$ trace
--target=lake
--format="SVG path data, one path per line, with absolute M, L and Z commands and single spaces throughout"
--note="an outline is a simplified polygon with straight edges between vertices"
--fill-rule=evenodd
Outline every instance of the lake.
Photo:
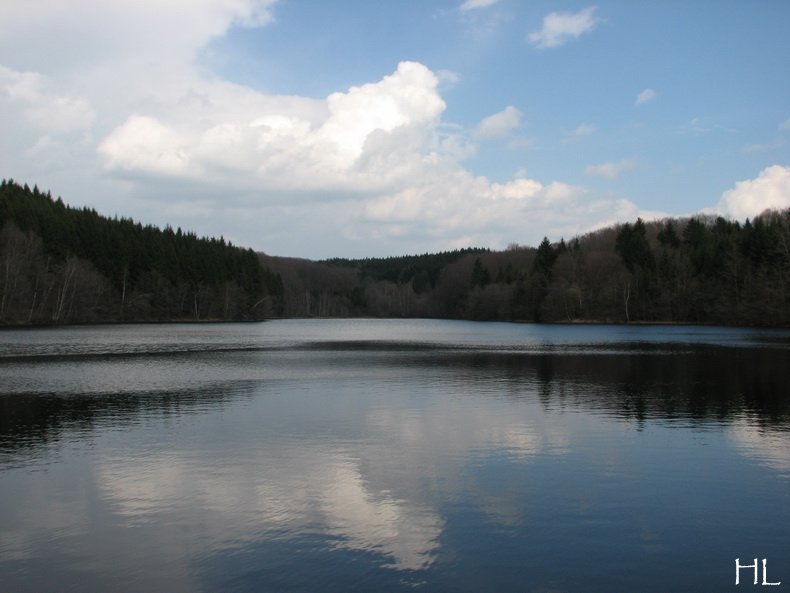
M 361 320 L 287 320 L 253 324 L 141 325 L 9 330 L 0 331 L 0 591 L 22 592 L 476 592 L 723 592 L 753 588 L 754 568 L 735 569 L 758 561 L 759 579 L 783 584 L 768 589 L 777 592 L 790 587 L 790 331 L 671 326 L 553 326 L 453 321 Z

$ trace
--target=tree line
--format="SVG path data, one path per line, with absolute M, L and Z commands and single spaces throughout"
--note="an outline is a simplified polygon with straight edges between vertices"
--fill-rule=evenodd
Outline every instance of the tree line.
M 193 233 L 167 227 L 163 230 L 125 218 L 107 218 L 88 208 L 73 208 L 34 187 L 20 185 L 12 180 L 3 180 L 0 184 L 0 324 L 198 320 L 255 320 L 282 314 L 282 279 L 261 265 L 256 252 L 234 246 L 222 238 L 199 238 Z
M 537 248 L 513 244 L 505 250 L 469 249 L 441 253 L 388 258 L 332 259 L 319 262 L 263 256 L 262 260 L 283 277 L 287 316 L 332 316 L 425 317 L 485 320 L 548 322 L 652 322 L 779 326 L 790 326 L 790 209 L 781 212 L 769 211 L 743 223 L 709 215 L 647 222 L 639 219 L 554 243 L 545 238 Z
M 221 238 L 199 238 L 193 233 L 141 224 L 125 218 L 105 218 L 89 208 L 75 209 L 41 191 L 9 180 L 0 183 L 0 324 L 188 320 L 248 320 L 278 317 L 425 317 L 482 320 L 549 322 L 652 322 L 790 326 L 790 210 L 769 211 L 743 222 L 707 215 L 646 222 L 640 219 L 557 242 L 545 238 L 536 248 L 514 244 L 502 251 L 477 248 L 385 258 L 310 260 L 272 256 L 237 247 Z

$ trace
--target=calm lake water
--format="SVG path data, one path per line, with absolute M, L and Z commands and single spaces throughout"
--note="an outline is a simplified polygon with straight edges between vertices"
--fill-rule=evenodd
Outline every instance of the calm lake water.
M 767 582 L 783 581 L 771 591 L 790 589 L 790 332 L 691 327 L 548 326 L 420 320 L 290 320 L 258 324 L 148 325 L 0 331 L 0 590 L 11 593 L 342 592 L 723 592 L 753 588 L 754 568 L 741 569 L 742 586 L 735 587 L 735 560 L 767 559 Z

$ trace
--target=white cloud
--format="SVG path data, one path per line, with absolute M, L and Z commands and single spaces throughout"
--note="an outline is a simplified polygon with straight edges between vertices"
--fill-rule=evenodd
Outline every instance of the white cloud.
M 524 178 L 519 178 L 504 184 L 493 183 L 490 189 L 490 198 L 496 200 L 496 199 L 515 200 L 528 200 L 539 195 L 544 188 L 540 183 L 532 179 Z
M 318 105 L 305 105 L 303 99 L 256 96 L 243 89 L 197 83 L 199 100 L 181 96 L 165 107 L 162 118 L 133 115 L 107 135 L 98 148 L 108 171 L 134 171 L 141 174 L 167 174 L 203 182 L 216 180 L 233 185 L 255 183 L 273 189 L 343 188 L 352 192 L 371 185 L 378 187 L 420 158 L 425 140 L 422 130 L 435 130 L 445 105 L 437 91 L 438 79 L 428 68 L 415 62 L 402 62 L 394 73 L 375 83 L 370 83 L 332 94 Z
M 557 181 L 517 178 L 501 184 L 471 173 L 462 163 L 477 150 L 471 139 L 510 136 L 510 146 L 523 146 L 526 140 L 513 137 L 523 115 L 511 105 L 470 130 L 441 120 L 446 106 L 441 94 L 442 84 L 457 81 L 457 74 L 433 71 L 418 62 L 404 62 L 379 79 L 318 98 L 274 95 L 220 79 L 202 68 L 198 59 L 202 48 L 233 25 L 270 22 L 273 2 L 248 0 L 176 0 L 166 4 L 150 1 L 117 0 L 111 6 L 97 0 L 75 0 L 70 12 L 57 0 L 34 2 L 9 1 L 0 5 L 0 103 L 5 127 L 0 139 L 0 161 L 12 176 L 46 186 L 72 203 L 88 204 L 103 213 L 130 216 L 158 225 L 169 223 L 211 235 L 223 234 L 237 243 L 279 254 L 318 257 L 334 255 L 379 255 L 444 249 L 469 243 L 505 247 L 509 242 L 535 243 L 545 235 L 570 237 L 622 212 L 622 199 L 591 196 L 586 190 Z M 62 39 L 63 52 L 52 57 L 35 39 Z M 579 137 L 593 132 L 592 126 L 583 123 L 569 135 Z
M 785 120 L 779 125 L 780 130 L 786 131 L 790 131 L 790 118 L 789 118 Z
M 272 20 L 272 7 L 277 0 L 169 0 L 165 2 L 153 0 L 70 0 L 66 3 L 62 0 L 4 0 L 0 5 L 0 54 L 6 64 L 17 69 L 33 70 L 45 74 L 65 69 L 70 71 L 129 57 L 156 60 L 166 56 L 168 60 L 192 60 L 195 51 L 212 39 L 224 34 L 230 25 L 260 26 Z M 53 51 L 52 46 L 42 40 L 57 40 L 57 49 Z
M 595 165 L 590 165 L 585 168 L 586 175 L 602 177 L 612 180 L 617 179 L 622 173 L 633 170 L 636 166 L 634 159 L 627 159 L 616 162 L 607 162 Z
M 767 209 L 782 209 L 790 207 L 790 166 L 775 165 L 763 169 L 755 179 L 745 180 L 737 182 L 734 188 L 723 193 L 716 210 L 739 220 L 758 215 Z
M 460 82 L 461 78 L 460 74 L 454 71 L 446 69 L 436 71 L 436 75 L 441 86 L 445 88 L 452 87 L 456 85 Z
M 465 170 L 448 167 L 444 173 L 411 185 L 407 190 L 366 201 L 364 214 L 354 225 L 360 238 L 375 238 L 380 242 L 413 240 L 417 237 L 429 237 L 435 245 L 461 247 L 465 244 L 484 245 L 502 249 L 515 240 L 523 244 L 536 245 L 546 234 L 554 238 L 575 236 L 612 221 L 633 219 L 643 213 L 630 201 L 611 196 L 596 196 L 585 188 L 557 181 L 545 185 L 536 180 L 520 177 L 505 183 L 495 183 L 483 177 L 473 177 Z M 411 235 L 403 236 L 404 227 L 409 229 Z
M 521 123 L 522 113 L 516 108 L 512 106 L 507 106 L 504 110 L 484 118 L 478 125 L 475 132 L 476 137 L 483 139 L 488 139 L 506 136 L 519 127 Z
M 575 142 L 594 133 L 596 129 L 593 125 L 586 123 L 582 123 L 574 129 L 570 131 L 563 131 L 563 142 L 567 143 L 571 142 Z
M 637 105 L 641 105 L 647 103 L 651 101 L 655 98 L 657 94 L 653 89 L 647 88 L 638 94 L 635 103 Z
M 131 115 L 124 124 L 114 130 L 98 147 L 99 152 L 105 156 L 107 166 L 109 170 L 140 171 L 168 175 L 183 174 L 189 172 L 189 157 L 190 138 L 181 135 L 175 130 L 163 124 L 154 118 L 137 115 Z
M 334 93 L 327 98 L 330 117 L 316 134 L 336 145 L 352 162 L 359 156 L 369 135 L 375 131 L 390 132 L 402 126 L 435 124 L 446 105 L 436 91 L 438 79 L 427 67 L 415 62 L 402 62 L 395 73 L 386 77 L 382 81 L 352 88 L 346 93 Z
M 500 1 L 498 0 L 465 0 L 459 7 L 459 11 L 466 12 L 472 10 L 490 7 Z
M 579 38 L 582 34 L 592 31 L 602 20 L 594 16 L 595 7 L 589 7 L 575 13 L 567 12 L 553 12 L 545 16 L 540 30 L 530 33 L 528 37 L 529 42 L 541 49 L 558 47 L 574 39 Z
M 36 73 L 16 71 L 0 65 L 0 97 L 19 108 L 26 119 L 37 128 L 52 133 L 57 134 L 89 128 L 95 117 L 94 110 L 86 100 L 80 97 L 57 94 L 47 89 L 44 77 Z

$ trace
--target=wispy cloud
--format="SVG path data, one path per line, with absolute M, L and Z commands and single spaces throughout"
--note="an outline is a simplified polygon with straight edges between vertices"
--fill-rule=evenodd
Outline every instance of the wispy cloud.
M 574 129 L 569 131 L 563 131 L 563 143 L 570 143 L 578 141 L 583 138 L 589 136 L 595 132 L 596 128 L 592 125 L 588 123 L 582 123 Z
M 750 153 L 765 152 L 781 148 L 786 144 L 786 136 L 785 132 L 790 132 L 790 117 L 778 124 L 779 133 L 771 142 L 747 144 L 741 149 L 745 153 Z
M 651 101 L 656 97 L 656 93 L 653 89 L 647 88 L 637 95 L 635 103 L 637 105 L 641 105 L 647 103 Z
M 766 152 L 780 148 L 785 145 L 785 141 L 783 137 L 778 137 L 770 142 L 766 143 L 762 143 L 748 144 L 743 147 L 743 152 L 748 153 Z
M 449 88 L 454 86 L 460 82 L 461 78 L 460 74 L 454 71 L 446 69 L 443 69 L 436 72 L 436 75 L 439 81 L 440 85 L 444 88 Z
M 512 106 L 507 106 L 504 110 L 484 118 L 478 125 L 475 131 L 475 136 L 480 139 L 488 139 L 506 136 L 519 127 L 521 123 L 522 113 L 516 108 Z
M 471 10 L 486 8 L 495 4 L 501 0 L 466 0 L 459 6 L 459 10 L 463 12 L 467 12 Z
M 679 133 L 688 135 L 697 136 L 714 132 L 736 132 L 737 130 L 712 121 L 708 118 L 696 117 L 679 127 Z
M 586 167 L 585 171 L 587 175 L 602 177 L 612 180 L 617 179 L 622 173 L 633 170 L 636 166 L 634 159 L 627 159 L 616 162 L 607 162 L 595 165 L 590 165 Z
M 530 33 L 528 37 L 529 42 L 541 49 L 558 47 L 591 31 L 600 23 L 601 19 L 594 16 L 596 7 L 592 6 L 575 13 L 567 12 L 553 12 L 545 16 L 540 30 Z

